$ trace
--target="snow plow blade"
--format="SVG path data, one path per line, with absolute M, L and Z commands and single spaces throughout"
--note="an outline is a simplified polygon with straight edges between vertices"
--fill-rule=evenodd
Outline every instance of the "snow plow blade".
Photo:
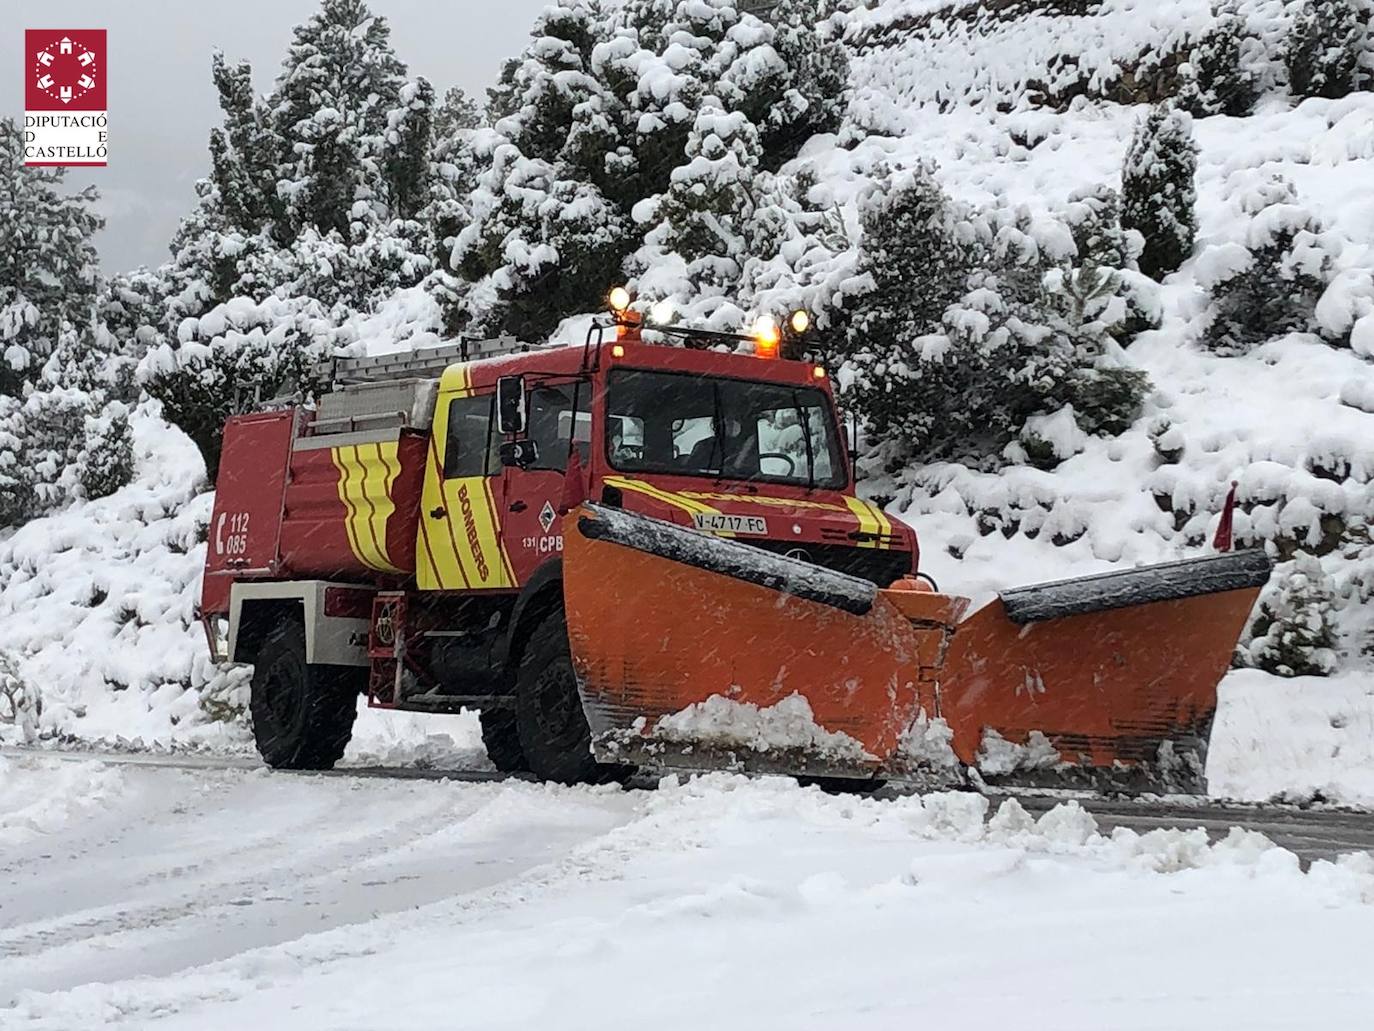
M 1107 785 L 1124 791 L 1201 789 L 1201 763 L 1220 679 L 1270 564 L 1263 555 L 1229 555 L 1010 591 L 966 619 L 967 598 L 878 587 L 868 581 L 640 515 L 589 503 L 570 514 L 564 529 L 564 595 L 574 668 L 598 760 L 667 769 L 719 769 L 855 779 L 910 779 L 925 785 L 996 784 Z

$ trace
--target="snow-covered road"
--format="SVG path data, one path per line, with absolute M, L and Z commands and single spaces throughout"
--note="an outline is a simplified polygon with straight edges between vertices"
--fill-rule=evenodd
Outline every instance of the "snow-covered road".
M 259 770 L 84 762 L 0 755 L 0 1028 L 136 1028 L 603 1028 L 650 1022 L 661 1028 L 801 1027 L 910 1028 L 916 1021 L 980 1028 L 1131 1029 L 1367 1029 L 1374 1002 L 1367 957 L 1374 954 L 1374 859 L 1362 854 L 1300 870 L 1295 856 L 1243 831 L 1210 846 L 1205 832 L 1096 833 L 1090 816 L 1071 804 L 1034 819 L 1013 805 L 988 819 L 983 798 L 969 794 L 874 800 L 827 796 L 784 780 L 749 781 L 718 775 L 653 791 L 565 789 L 525 783 L 288 776 Z

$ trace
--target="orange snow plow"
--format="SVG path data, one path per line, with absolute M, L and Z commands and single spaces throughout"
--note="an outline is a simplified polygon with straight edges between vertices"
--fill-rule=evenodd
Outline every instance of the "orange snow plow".
M 578 685 L 598 760 L 667 769 L 724 769 L 865 780 L 902 779 L 932 785 L 988 784 L 1074 786 L 1123 791 L 1199 792 L 1217 688 L 1271 563 L 1261 551 L 1225 554 L 1008 591 L 969 616 L 965 598 L 919 590 L 881 589 L 869 581 L 631 512 L 588 503 L 568 515 L 564 530 L 563 580 L 568 632 Z

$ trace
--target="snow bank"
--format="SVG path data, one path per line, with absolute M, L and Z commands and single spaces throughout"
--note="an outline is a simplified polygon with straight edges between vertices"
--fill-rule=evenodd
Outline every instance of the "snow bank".
M 716 695 L 658 719 L 650 734 L 656 740 L 689 744 L 706 748 L 736 749 L 757 752 L 800 750 L 809 756 L 839 760 L 876 761 L 860 742 L 847 734 L 828 731 L 818 725 L 808 700 L 795 692 L 771 706 L 762 707 Z
M 118 801 L 125 789 L 123 775 L 118 769 L 98 762 L 63 762 L 48 770 L 21 765 L 0 756 L 0 850 L 58 832 L 91 811 L 105 808 Z
M 478 885 L 448 870 L 454 889 L 439 901 L 186 969 L 44 993 L 21 992 L 10 1014 L 16 1026 L 38 1029 L 96 1026 L 202 1030 L 281 1025 L 283 1013 L 312 1026 L 399 1029 L 440 1024 L 456 1028 L 605 1028 L 607 1012 L 648 1014 L 666 1031 L 711 1028 L 955 1025 L 975 1031 L 1002 1031 L 1052 1013 L 1054 1026 L 1072 1031 L 1326 1026 L 1363 1027 L 1374 998 L 1366 973 L 1374 898 L 1374 860 L 1362 854 L 1300 870 L 1295 857 L 1255 834 L 1235 833 L 1214 844 L 1193 830 L 1102 836 L 1083 810 L 1069 803 L 1034 819 L 1012 802 L 989 818 L 985 799 L 964 793 L 885 801 L 830 796 L 786 781 L 713 775 L 683 782 L 670 778 L 653 794 L 509 784 L 453 787 L 479 797 L 487 820 L 547 836 L 546 861 Z M 561 811 L 585 831 L 569 848 L 548 820 Z M 314 790 L 330 798 L 349 791 L 339 781 L 314 780 Z
M 1276 798 L 1293 801 L 1314 799 L 1374 807 L 1374 675 L 1348 673 L 1327 678 L 1307 677 L 1284 679 L 1249 670 L 1235 671 L 1222 683 L 1218 718 L 1212 735 L 1207 771 L 1211 794 L 1254 801 Z
M 62 512 L 30 522 L 0 541 L 0 652 L 7 654 L 19 679 L 43 699 L 37 730 L 43 735 L 118 743 L 178 739 L 212 748 L 238 748 L 244 739 L 243 727 L 216 718 L 232 711 L 243 674 L 214 668 L 194 616 L 212 496 L 204 492 L 204 466 L 191 440 L 162 421 L 153 402 L 139 407 L 132 417 L 136 466 L 134 482 L 107 498 L 79 503 Z

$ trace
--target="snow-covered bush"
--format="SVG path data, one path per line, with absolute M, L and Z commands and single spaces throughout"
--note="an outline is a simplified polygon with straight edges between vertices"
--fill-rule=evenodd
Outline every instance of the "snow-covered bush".
M 1245 192 L 1239 200 L 1241 212 L 1250 218 L 1245 245 L 1231 245 L 1212 250 L 1200 269 L 1200 280 L 1211 289 L 1212 299 L 1201 338 L 1204 345 L 1223 355 L 1241 354 L 1258 344 L 1289 332 L 1306 332 L 1316 328 L 1315 312 L 1330 279 L 1331 257 L 1321 241 L 1322 229 L 1311 212 L 1300 204 L 1296 189 L 1290 181 L 1277 176 Z
M 1258 78 L 1244 60 L 1248 51 L 1260 45 L 1233 1 L 1218 12 L 1216 23 L 1198 42 L 1190 54 L 1189 73 L 1179 93 L 1179 104 L 1193 115 L 1202 116 L 1221 114 L 1239 117 L 1250 113 L 1260 94 Z
M 1068 409 L 1075 433 L 1118 433 L 1135 419 L 1148 384 L 1145 376 L 1127 364 L 1112 335 L 1128 317 L 1128 306 L 1119 293 L 1121 269 L 1098 264 L 1090 252 L 1081 259 L 1070 228 L 1055 218 L 1034 218 L 1027 211 L 999 206 L 981 212 L 949 200 L 926 167 L 901 174 L 871 192 L 863 210 L 859 261 L 860 291 L 839 316 L 846 326 L 845 375 L 854 404 L 897 458 L 950 459 L 978 464 L 1028 460 L 1044 463 L 1068 457 L 1073 451 L 1046 441 L 1030 420 Z M 1102 224 L 1086 233 L 1100 258 L 1112 261 L 1112 230 Z
M 0 651 L 0 743 L 23 744 L 32 741 L 37 735 L 43 709 L 41 695 L 23 680 L 19 673 L 18 662 L 8 653 Z M 13 733 L 18 739 L 12 739 L 4 733 L 7 726 L 14 728 Z
M 1334 589 L 1331 577 L 1323 569 L 1319 560 L 1309 554 L 1300 554 L 1279 572 L 1265 589 L 1237 652 L 1239 663 L 1283 676 L 1328 675 L 1336 666 L 1336 633 L 1333 617 Z
M 1294 94 L 1300 97 L 1340 98 L 1356 90 L 1368 29 L 1370 7 L 1365 0 L 1306 0 L 1294 21 L 1286 57 L 1290 85 Z
M 1157 280 L 1177 270 L 1192 253 L 1197 229 L 1195 180 L 1197 167 L 1197 153 L 1190 116 L 1167 103 L 1152 108 L 1147 116 L 1139 122 L 1129 148 L 1122 174 L 1122 225 L 1141 234 L 1145 244 L 1139 258 L 1140 271 Z
M 13 526 L 79 499 L 105 496 L 125 485 L 132 476 L 133 461 L 127 409 L 120 401 L 107 401 L 78 388 L 45 383 L 21 399 L 0 396 L 0 527 Z
M 229 302 L 196 319 L 186 319 L 179 328 L 177 344 L 162 344 L 145 355 L 138 374 L 148 394 L 162 402 L 165 417 L 197 443 L 212 481 L 217 471 L 223 424 L 230 415 L 254 409 L 266 401 L 289 396 L 308 398 L 318 390 L 317 365 L 332 354 L 337 329 L 326 311 L 307 297 L 288 301 L 272 299 L 256 305 L 244 299 Z
M 84 446 L 79 468 L 79 479 L 83 496 L 89 500 L 109 496 L 131 481 L 134 472 L 133 443 L 128 411 L 124 404 L 113 400 L 97 411 L 87 413 L 84 418 Z

